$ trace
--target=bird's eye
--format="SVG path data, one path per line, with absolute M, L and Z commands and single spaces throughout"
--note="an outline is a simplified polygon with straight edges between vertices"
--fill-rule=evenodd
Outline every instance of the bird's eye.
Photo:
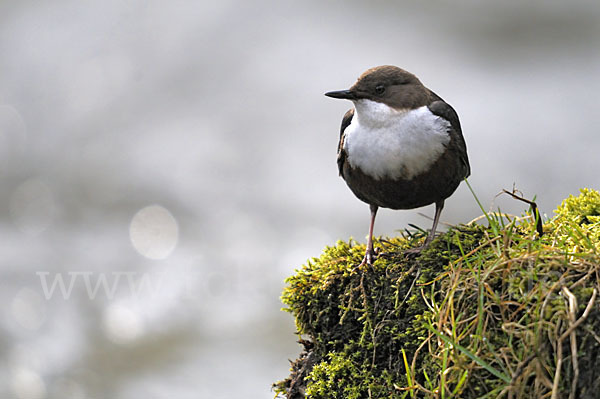
M 385 91 L 385 86 L 383 85 L 377 85 L 375 88 L 375 90 L 376 94 L 380 95 L 384 93 Z

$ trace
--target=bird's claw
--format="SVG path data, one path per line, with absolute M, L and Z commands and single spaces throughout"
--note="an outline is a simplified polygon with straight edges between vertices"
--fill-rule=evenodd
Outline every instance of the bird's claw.
M 404 254 L 410 256 L 415 256 L 421 253 L 426 247 L 423 245 L 417 247 L 408 249 L 404 251 Z
M 434 237 L 428 236 L 425 242 L 421 245 L 417 247 L 411 248 L 404 251 L 404 254 L 410 256 L 414 256 L 418 255 L 424 250 L 428 248 L 433 238 Z
M 374 249 L 374 250 L 366 252 L 364 257 L 361 263 L 353 269 L 353 272 L 359 269 L 365 265 L 369 265 L 367 266 L 372 269 L 374 261 L 380 256 L 379 249 Z

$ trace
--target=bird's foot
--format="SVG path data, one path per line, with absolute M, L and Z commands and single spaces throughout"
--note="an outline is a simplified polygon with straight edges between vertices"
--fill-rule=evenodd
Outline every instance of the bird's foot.
M 356 271 L 362 267 L 366 265 L 372 270 L 373 264 L 375 261 L 380 255 L 379 249 L 375 249 L 371 251 L 367 250 L 363 259 L 361 263 L 353 269 L 353 272 Z
M 394 254 L 392 252 L 382 251 L 376 250 L 376 257 L 377 259 L 382 258 L 388 258 Z
M 404 254 L 408 256 L 415 256 L 420 254 L 426 247 L 427 246 L 423 245 L 417 247 L 408 249 L 404 251 Z
M 418 255 L 430 245 L 431 241 L 433 241 L 433 236 L 429 235 L 423 244 L 423 245 L 405 250 L 404 254 L 408 256 L 414 256 Z

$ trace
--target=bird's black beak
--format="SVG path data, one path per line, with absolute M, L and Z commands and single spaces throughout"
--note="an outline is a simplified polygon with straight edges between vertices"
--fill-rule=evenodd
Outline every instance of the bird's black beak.
M 344 99 L 353 100 L 357 99 L 356 94 L 354 91 L 350 90 L 341 90 L 339 91 L 333 91 L 325 93 L 326 96 L 338 99 Z

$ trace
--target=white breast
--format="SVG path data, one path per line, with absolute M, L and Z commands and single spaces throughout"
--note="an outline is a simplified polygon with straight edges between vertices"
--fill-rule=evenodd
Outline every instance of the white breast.
M 376 179 L 387 178 L 397 179 L 401 178 L 409 180 L 425 171 L 441 156 L 450 140 L 448 132 L 451 124 L 444 119 L 432 114 L 426 106 L 412 110 L 396 110 L 381 103 L 363 99 L 355 102 L 355 114 L 350 125 L 345 130 L 346 135 L 344 145 L 351 166 L 360 168 L 362 172 Z

